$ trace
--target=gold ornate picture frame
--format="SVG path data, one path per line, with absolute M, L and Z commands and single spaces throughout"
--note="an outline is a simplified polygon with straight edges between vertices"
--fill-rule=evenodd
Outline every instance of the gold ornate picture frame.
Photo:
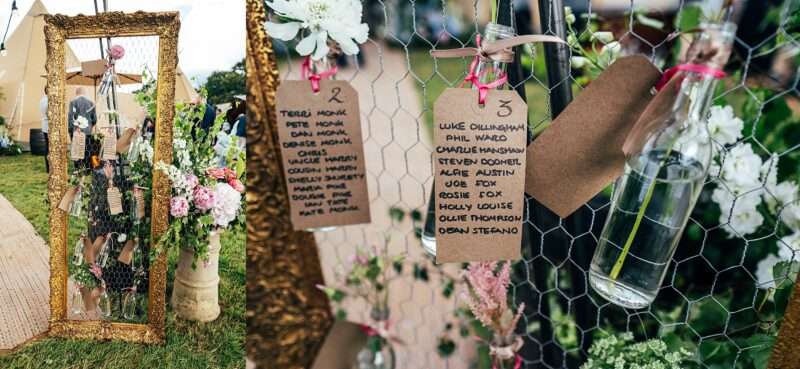
M 92 38 L 154 36 L 159 38 L 158 62 L 157 107 L 153 162 L 172 163 L 172 130 L 175 111 L 174 100 L 177 63 L 177 48 L 180 23 L 178 12 L 134 13 L 109 12 L 94 16 L 45 15 L 45 36 L 47 52 L 46 72 L 49 104 L 48 115 L 50 130 L 50 140 L 49 155 L 51 168 L 48 186 L 50 243 L 51 288 L 50 305 L 51 312 L 49 336 L 109 340 L 119 340 L 141 343 L 163 343 L 165 336 L 166 253 L 163 253 L 150 263 L 149 277 L 147 325 L 104 321 L 80 321 L 67 319 L 68 277 L 68 248 L 67 241 L 68 215 L 57 207 L 68 186 L 68 131 L 66 111 L 66 90 L 65 49 L 67 40 Z M 168 228 L 170 187 L 167 177 L 159 171 L 153 171 L 151 227 L 151 239 L 156 240 Z

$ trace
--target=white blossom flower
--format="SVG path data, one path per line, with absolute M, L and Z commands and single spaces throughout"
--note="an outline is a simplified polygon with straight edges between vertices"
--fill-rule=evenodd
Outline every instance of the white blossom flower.
M 725 230 L 729 238 L 748 235 L 753 233 L 764 223 L 764 218 L 757 208 L 761 203 L 762 199 L 758 192 L 751 192 L 744 195 L 735 196 L 726 189 L 717 187 L 712 193 L 712 200 L 717 203 L 720 207 L 721 212 L 719 220 L 720 224 L 725 224 Z
M 784 206 L 781 210 L 780 214 L 780 218 L 783 222 L 787 226 L 794 231 L 800 231 L 800 203 L 796 202 Z
M 572 11 L 571 7 L 565 5 L 564 10 L 565 22 L 570 25 L 574 23 L 576 21 L 576 17 Z
M 289 20 L 283 23 L 265 22 L 266 30 L 272 37 L 286 41 L 293 40 L 301 29 L 310 31 L 296 46 L 296 51 L 301 55 L 312 55 L 312 59 L 319 60 L 329 53 L 328 38 L 338 43 L 344 53 L 348 55 L 354 55 L 359 52 L 358 44 L 366 42 L 369 30 L 367 24 L 361 23 L 362 15 L 362 5 L 360 0 L 274 0 L 265 2 L 279 16 Z
M 596 40 L 601 42 L 604 44 L 610 43 L 610 42 L 614 41 L 614 36 L 612 32 L 605 31 L 601 31 L 599 32 L 595 32 L 591 34 L 590 39 L 592 40 Z
M 744 121 L 735 116 L 731 106 L 712 106 L 707 120 L 708 126 L 708 130 L 711 138 L 720 144 L 725 145 L 732 144 L 742 137 L 742 130 L 744 126 Z
M 781 238 L 778 244 L 778 255 L 782 260 L 787 261 L 800 261 L 800 232 L 796 232 L 792 234 Z
M 759 155 L 755 154 L 750 144 L 741 144 L 735 146 L 728 152 L 723 161 L 720 177 L 731 190 L 738 194 L 753 190 L 763 186 L 760 178 L 761 174 L 762 160 Z
M 125 242 L 127 239 L 127 235 L 124 233 L 120 233 L 119 235 L 118 233 L 117 241 L 121 243 Z
M 581 68 L 585 66 L 588 61 L 588 59 L 584 57 L 578 56 L 574 56 L 569 60 L 571 60 L 571 64 L 572 68 L 580 69 Z
M 797 200 L 797 195 L 798 187 L 796 181 L 784 181 L 773 187 L 767 186 L 767 190 L 770 192 L 764 192 L 764 199 L 767 203 L 767 205 L 771 211 L 775 211 L 780 206 L 788 205 Z
M 214 224 L 221 227 L 226 227 L 236 218 L 241 206 L 241 194 L 228 184 L 226 183 L 218 183 L 214 188 L 214 194 L 215 202 L 214 206 L 211 210 L 211 214 L 214 220 Z
M 778 263 L 782 261 L 781 258 L 771 254 L 769 254 L 757 264 L 756 271 L 757 287 L 760 289 L 768 289 L 776 287 L 775 280 L 773 273 L 773 267 Z

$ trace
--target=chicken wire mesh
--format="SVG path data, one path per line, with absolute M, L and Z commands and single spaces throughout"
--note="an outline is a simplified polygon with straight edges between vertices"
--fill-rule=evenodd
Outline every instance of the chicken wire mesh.
M 150 247 L 150 211 L 152 175 L 152 143 L 154 128 L 146 110 L 136 93 L 140 91 L 146 92 L 155 87 L 159 38 L 155 36 L 114 38 L 110 40 L 86 39 L 67 40 L 67 46 L 82 63 L 107 58 L 109 45 L 124 47 L 124 56 L 115 62 L 115 70 L 119 77 L 108 94 L 102 94 L 102 76 L 97 76 L 91 81 L 70 78 L 69 69 L 67 77 L 68 102 L 67 111 L 70 135 L 69 166 L 69 184 L 79 189 L 69 207 L 68 240 L 69 269 L 68 318 L 78 320 L 107 320 L 131 323 L 147 323 Z M 120 144 L 131 128 L 138 129 L 127 145 Z M 142 76 L 140 80 L 127 79 L 121 75 Z M 85 133 L 83 139 L 76 139 L 77 130 Z
M 588 287 L 588 268 L 609 208 L 610 186 L 567 219 L 559 218 L 529 198 L 522 247 L 523 259 L 515 263 L 510 292 L 515 305 L 525 302 L 524 315 L 516 330 L 526 341 L 520 352 L 524 368 L 575 368 L 586 362 L 593 341 L 628 331 L 639 341 L 659 337 L 672 348 L 685 347 L 692 355 L 692 365 L 702 368 L 765 367 L 795 274 L 783 262 L 797 261 L 799 210 L 796 183 L 800 160 L 798 66 L 797 1 L 734 1 L 734 19 L 739 25 L 733 56 L 725 69 L 728 74 L 718 88 L 709 124 L 725 125 L 734 138 L 725 142 L 714 135 L 716 160 L 654 304 L 641 310 L 624 309 L 606 301 Z M 487 21 L 490 5 L 487 1 L 436 1 L 380 0 L 363 2 L 365 20 L 370 26 L 370 37 L 357 57 L 340 57 L 337 78 L 351 82 L 359 94 L 372 218 L 372 223 L 315 233 L 326 283 L 338 284 L 359 248 L 386 248 L 388 253 L 406 255 L 401 275 L 389 283 L 389 307 L 393 333 L 405 343 L 396 346 L 399 368 L 455 368 L 488 367 L 487 349 L 472 338 L 481 328 L 465 310 L 459 297 L 461 265 L 437 265 L 423 252 L 419 236 L 432 185 L 432 103 L 446 87 L 458 87 L 468 70 L 470 60 L 436 60 L 428 53 L 433 49 L 470 46 Z M 560 1 L 512 2 L 506 11 L 518 34 L 535 33 L 558 34 L 564 31 L 582 46 L 569 48 L 573 57 L 583 52 L 608 64 L 616 55 L 643 54 L 662 70 L 675 64 L 704 11 L 721 6 L 720 2 L 667 1 L 566 1 L 565 22 L 558 22 L 554 10 Z M 578 93 L 601 69 L 583 65 L 586 61 L 572 57 L 570 73 L 559 80 L 548 80 L 547 68 L 553 68 L 540 47 L 525 49 L 521 58 L 522 78 L 510 80 L 511 87 L 523 86 L 529 107 L 529 126 L 534 135 L 549 126 L 554 106 L 570 102 L 549 99 L 557 90 Z M 274 40 L 282 79 L 299 79 L 299 61 L 293 45 Z M 370 307 L 359 301 L 344 301 L 336 314 L 361 323 L 370 320 Z

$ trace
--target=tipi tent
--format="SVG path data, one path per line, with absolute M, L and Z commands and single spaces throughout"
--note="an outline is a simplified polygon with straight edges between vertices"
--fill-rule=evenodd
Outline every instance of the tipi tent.
M 42 77 L 45 73 L 46 49 L 44 35 L 44 15 L 48 12 L 40 0 L 36 0 L 18 26 L 6 41 L 7 54 L 0 57 L 0 87 L 4 96 L 0 103 L 0 113 L 6 120 L 13 138 L 18 141 L 28 142 L 29 129 L 41 127 L 41 115 L 39 111 L 39 102 L 44 93 L 44 88 L 46 80 Z M 66 49 L 65 62 L 67 68 L 80 68 L 80 63 L 68 45 Z
M 41 0 L 35 0 L 30 9 L 18 26 L 6 41 L 7 55 L 0 55 L 0 88 L 5 98 L 0 101 L 0 115 L 6 119 L 13 139 L 24 144 L 29 142 L 29 130 L 41 127 L 41 115 L 39 111 L 39 102 L 44 93 L 45 79 L 46 48 L 44 34 L 44 15 L 48 13 Z M 117 100 L 118 104 L 117 111 L 131 122 L 141 122 L 145 114 L 144 109 L 135 103 L 133 94 L 118 92 Z M 188 102 L 197 98 L 198 94 L 194 89 L 185 74 L 178 67 L 177 71 L 175 101 Z M 79 70 L 82 65 L 69 45 L 65 43 L 65 65 L 68 70 Z M 68 101 L 74 96 L 75 86 L 68 86 L 66 100 Z

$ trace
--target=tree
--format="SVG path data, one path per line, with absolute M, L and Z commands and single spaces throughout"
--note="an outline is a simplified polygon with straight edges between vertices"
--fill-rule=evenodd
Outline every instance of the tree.
M 208 95 L 208 102 L 214 105 L 232 102 L 234 95 L 242 95 L 246 93 L 245 88 L 245 62 L 243 58 L 242 60 L 234 65 L 230 71 L 214 71 L 208 78 L 205 85 Z

